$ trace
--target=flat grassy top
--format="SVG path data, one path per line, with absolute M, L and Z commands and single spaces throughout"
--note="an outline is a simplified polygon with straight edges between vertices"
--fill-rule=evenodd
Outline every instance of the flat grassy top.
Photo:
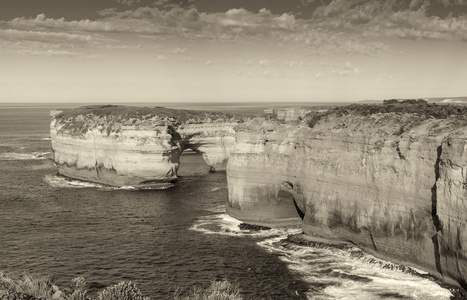
M 108 137 L 112 133 L 119 133 L 123 126 L 132 125 L 140 126 L 140 128 L 152 128 L 159 125 L 168 126 L 175 126 L 186 123 L 195 123 L 193 124 L 216 122 L 234 121 L 243 122 L 244 116 L 220 112 L 212 112 L 176 109 L 172 109 L 161 107 L 139 107 L 127 106 L 105 105 L 92 105 L 70 110 L 66 110 L 58 114 L 53 117 L 59 126 L 59 132 L 70 134 L 83 137 L 89 129 L 98 129 L 102 132 L 106 131 Z
M 86 106 L 75 109 L 65 111 L 55 116 L 55 119 L 60 120 L 64 120 L 73 118 L 79 115 L 92 115 L 101 118 L 111 118 L 115 120 L 121 120 L 136 119 L 143 120 L 152 118 L 156 116 L 161 119 L 168 118 L 174 118 L 181 123 L 191 119 L 199 121 L 205 119 L 210 118 L 214 120 L 221 118 L 230 119 L 235 116 L 229 113 L 215 112 L 209 112 L 190 110 L 172 109 L 161 107 L 138 107 L 128 106 L 106 105 L 93 105 L 91 106 Z
M 403 103 L 401 104 L 386 104 L 382 105 L 376 104 L 354 104 L 347 106 L 341 106 L 330 108 L 326 111 L 322 112 L 314 111 L 307 114 L 304 118 L 309 127 L 314 127 L 319 121 L 331 116 L 340 117 L 348 115 L 363 116 L 370 116 L 376 114 L 381 114 L 394 113 L 397 115 L 408 114 L 412 114 L 420 120 L 425 120 L 430 118 L 439 119 L 446 119 L 449 117 L 455 119 L 460 126 L 467 125 L 467 106 L 455 105 L 420 104 L 413 104 Z

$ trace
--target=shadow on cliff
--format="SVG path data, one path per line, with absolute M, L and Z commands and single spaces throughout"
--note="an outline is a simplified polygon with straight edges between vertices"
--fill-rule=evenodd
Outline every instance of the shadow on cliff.
M 437 147 L 437 158 L 434 166 L 435 176 L 435 181 L 433 186 L 431 190 L 432 194 L 431 196 L 432 204 L 432 218 L 436 231 L 432 238 L 433 243 L 434 247 L 434 252 L 436 267 L 439 273 L 443 275 L 441 264 L 440 255 L 440 250 L 438 234 L 442 229 L 442 225 L 437 214 L 437 182 L 440 176 L 439 169 L 442 151 L 442 146 Z

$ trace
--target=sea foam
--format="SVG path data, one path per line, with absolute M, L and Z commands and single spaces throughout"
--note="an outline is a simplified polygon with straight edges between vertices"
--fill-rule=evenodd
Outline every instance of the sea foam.
M 224 206 L 220 206 L 211 210 L 211 214 L 199 218 L 189 229 L 207 234 L 216 234 L 243 237 L 251 237 L 260 238 L 257 244 L 265 250 L 275 255 L 288 266 L 289 270 L 294 273 L 305 282 L 309 284 L 308 299 L 313 300 L 346 299 L 414 299 L 439 300 L 448 299 L 452 296 L 449 291 L 428 278 L 417 276 L 418 270 L 398 265 L 376 258 L 355 247 L 341 249 L 325 246 L 317 247 L 297 245 L 286 240 L 287 235 L 301 233 L 301 229 L 275 229 L 260 231 L 241 230 L 239 226 L 242 222 L 225 214 Z M 420 276 L 427 273 L 420 272 Z
M 50 152 L 46 152 L 42 153 L 38 152 L 28 153 L 22 153 L 8 152 L 6 153 L 0 153 L 0 161 L 10 161 L 31 160 L 37 160 L 46 159 Z

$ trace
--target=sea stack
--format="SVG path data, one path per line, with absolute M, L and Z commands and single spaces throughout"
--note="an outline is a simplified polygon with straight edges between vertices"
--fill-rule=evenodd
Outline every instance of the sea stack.
M 107 106 L 91 106 L 70 110 L 51 112 L 52 119 L 50 127 L 53 155 L 60 174 L 72 178 L 114 186 L 156 187 L 176 180 L 180 163 L 179 156 L 187 148 L 201 152 L 211 170 L 224 170 L 231 150 L 234 144 L 234 127 L 239 121 L 229 114 L 197 112 L 193 111 L 169 109 L 159 107 L 153 108 L 105 105 Z

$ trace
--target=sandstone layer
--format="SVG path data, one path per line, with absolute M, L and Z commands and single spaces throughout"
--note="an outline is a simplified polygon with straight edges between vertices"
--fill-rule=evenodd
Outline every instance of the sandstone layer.
M 233 216 L 248 223 L 271 225 L 302 217 L 304 233 L 318 237 L 348 241 L 386 256 L 415 265 L 455 280 L 466 289 L 467 269 L 467 123 L 465 108 L 448 110 L 444 116 L 431 112 L 437 108 L 422 105 L 408 108 L 409 112 L 404 112 L 406 107 L 387 109 L 381 106 L 373 111 L 361 111 L 363 106 L 356 106 L 350 109 L 341 108 L 335 113 L 317 112 L 309 115 L 297 125 L 278 120 L 257 119 L 236 126 L 236 144 L 228 164 L 227 174 L 229 193 L 228 212 Z M 295 115 L 289 111 L 288 116 Z
M 234 144 L 234 127 L 239 121 L 228 114 L 208 113 L 160 108 L 153 108 L 113 106 L 91 106 L 68 111 L 53 111 L 50 129 L 53 155 L 60 174 L 68 177 L 115 186 L 150 186 L 170 182 L 176 179 L 180 163 L 179 156 L 187 148 L 202 152 L 205 160 L 212 170 L 224 170 L 231 150 Z

